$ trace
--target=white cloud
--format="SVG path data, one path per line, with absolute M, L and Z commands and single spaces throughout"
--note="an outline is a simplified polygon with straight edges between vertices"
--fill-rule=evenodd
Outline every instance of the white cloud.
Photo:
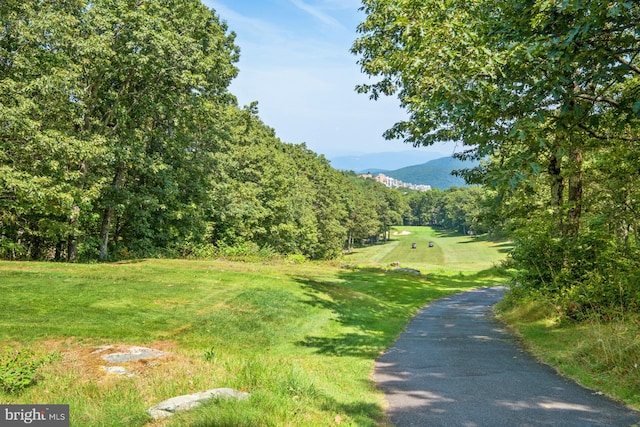
M 231 30 L 244 38 L 262 40 L 266 43 L 272 43 L 287 39 L 286 35 L 276 26 L 264 20 L 251 17 L 240 14 L 222 4 L 212 0 L 207 0 L 206 4 L 214 9 L 221 19 L 228 22 Z
M 347 30 L 338 20 L 331 16 L 325 13 L 319 8 L 310 5 L 305 3 L 301 0 L 290 0 L 291 3 L 301 10 L 309 14 L 326 25 L 338 29 L 343 30 Z

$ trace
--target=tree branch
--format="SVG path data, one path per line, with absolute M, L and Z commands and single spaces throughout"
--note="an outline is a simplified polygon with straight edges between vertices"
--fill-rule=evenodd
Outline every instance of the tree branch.
M 640 74 L 640 67 L 637 66 L 633 64 L 629 61 L 623 58 L 622 56 L 618 55 L 617 54 L 616 58 L 618 61 L 626 65 L 637 74 Z
M 599 134 L 582 123 L 578 123 L 578 127 L 594 138 L 602 140 L 610 140 L 614 139 L 623 141 L 628 142 L 638 142 L 638 138 L 624 137 L 619 135 L 614 137 L 607 136 L 602 134 Z
M 616 101 L 613 99 L 599 96 L 595 96 L 584 93 L 576 94 L 577 98 L 593 102 L 604 102 L 614 107 L 619 108 L 620 104 Z

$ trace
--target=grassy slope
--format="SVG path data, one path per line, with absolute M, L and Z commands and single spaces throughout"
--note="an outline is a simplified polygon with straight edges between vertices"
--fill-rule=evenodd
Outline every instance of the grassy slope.
M 524 344 L 530 352 L 542 361 L 552 366 L 562 374 L 599 393 L 603 393 L 640 411 L 640 316 L 636 313 L 629 314 L 626 318 L 604 323 L 600 321 L 582 323 L 560 322 L 557 313 L 549 302 L 538 299 L 514 305 L 507 299 L 499 304 L 499 317 L 513 328 L 524 340 Z
M 0 393 L 2 403 L 70 403 L 72 426 L 137 426 L 150 422 L 145 409 L 162 399 L 212 388 L 230 387 L 251 392 L 250 402 L 217 402 L 151 425 L 200 426 L 324 426 L 329 425 L 378 426 L 387 424 L 380 395 L 369 379 L 374 359 L 391 344 L 415 312 L 431 300 L 472 287 L 491 285 L 501 280 L 490 267 L 503 256 L 500 246 L 485 241 L 438 234 L 427 228 L 409 228 L 411 234 L 395 236 L 390 243 L 359 251 L 347 260 L 351 266 L 340 268 L 339 263 L 267 264 L 214 261 L 209 262 L 157 260 L 115 264 L 77 265 L 46 263 L 0 263 L 0 291 L 4 308 L 0 314 L 0 343 L 5 347 L 26 347 L 38 351 L 58 353 L 63 357 L 41 369 L 40 383 L 19 394 Z M 150 363 L 134 362 L 124 365 L 138 374 L 131 378 L 107 376 L 100 368 L 101 360 L 90 352 L 102 344 L 124 344 L 150 346 L 171 352 L 171 356 Z M 423 272 L 423 277 L 389 271 L 388 264 L 395 261 Z M 430 240 L 435 242 L 434 248 L 427 248 Z M 414 241 L 419 248 L 409 249 Z

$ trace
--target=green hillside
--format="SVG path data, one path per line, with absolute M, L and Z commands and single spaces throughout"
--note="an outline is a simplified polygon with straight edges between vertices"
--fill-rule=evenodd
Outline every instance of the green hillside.
M 456 186 L 464 186 L 466 184 L 463 178 L 450 174 L 455 170 L 471 168 L 477 165 L 478 161 L 464 161 L 451 157 L 443 157 L 445 158 L 435 159 L 423 164 L 401 168 L 396 170 L 386 172 L 385 174 L 394 178 L 408 183 L 430 185 L 434 188 L 445 189 Z

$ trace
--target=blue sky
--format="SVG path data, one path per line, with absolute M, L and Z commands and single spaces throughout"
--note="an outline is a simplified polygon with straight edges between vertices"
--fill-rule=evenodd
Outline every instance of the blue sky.
M 355 93 L 355 86 L 368 80 L 356 63 L 358 58 L 348 51 L 357 36 L 356 27 L 364 18 L 364 14 L 358 11 L 360 0 L 202 0 L 208 7 L 213 8 L 237 35 L 236 44 L 240 46 L 241 56 L 238 65 L 240 73 L 231 86 L 231 92 L 237 96 L 241 105 L 247 105 L 254 100 L 259 102 L 260 117 L 269 126 L 274 128 L 278 137 L 288 143 L 306 143 L 308 148 L 329 158 L 345 155 L 413 150 L 411 146 L 398 141 L 386 141 L 382 136 L 383 132 L 405 116 L 394 97 L 373 101 L 366 95 Z M 421 150 L 439 152 L 445 155 L 453 153 L 452 146 L 435 146 Z

